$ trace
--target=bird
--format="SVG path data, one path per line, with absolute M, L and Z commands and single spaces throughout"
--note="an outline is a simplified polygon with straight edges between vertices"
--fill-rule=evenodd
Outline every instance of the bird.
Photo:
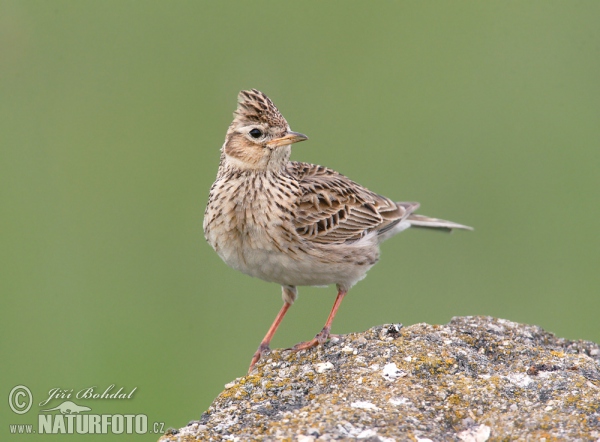
M 297 298 L 297 286 L 337 286 L 337 296 L 324 326 L 313 339 L 294 345 L 291 350 L 305 350 L 325 343 L 329 339 L 333 320 L 345 296 L 353 285 L 365 277 L 368 270 L 378 262 L 380 255 L 379 244 L 410 227 L 450 231 L 454 229 L 474 230 L 468 226 L 414 213 L 420 206 L 415 202 L 398 202 L 373 192 L 334 170 L 323 166 L 290 160 L 291 146 L 308 139 L 307 135 L 292 131 L 288 123 L 271 99 L 257 89 L 239 91 L 237 107 L 220 152 L 220 161 L 216 179 L 211 187 L 203 221 L 205 239 L 227 265 L 242 273 L 281 285 L 283 305 L 252 358 L 248 374 L 263 355 L 270 351 L 270 342 L 289 308 Z

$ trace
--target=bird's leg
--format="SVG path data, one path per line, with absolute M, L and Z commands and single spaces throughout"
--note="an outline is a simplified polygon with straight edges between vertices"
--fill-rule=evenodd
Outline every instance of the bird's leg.
M 306 349 L 311 348 L 324 343 L 327 341 L 330 335 L 331 326 L 337 311 L 343 299 L 347 292 L 346 290 L 342 290 L 338 288 L 338 293 L 335 301 L 331 311 L 323 329 L 316 335 L 314 339 L 296 344 L 291 350 L 297 351 Z
M 292 304 L 285 302 L 277 315 L 273 323 L 269 329 L 267 333 L 261 342 L 257 350 L 254 354 L 252 358 L 248 373 L 250 373 L 262 355 L 270 350 L 269 345 L 276 331 L 287 311 Z
M 284 303 L 267 333 L 261 342 L 257 350 L 254 354 L 252 358 L 248 373 L 250 373 L 262 355 L 270 350 L 269 345 L 275 333 L 287 311 L 297 297 L 297 291 L 295 287 L 289 286 L 282 286 L 282 296 Z

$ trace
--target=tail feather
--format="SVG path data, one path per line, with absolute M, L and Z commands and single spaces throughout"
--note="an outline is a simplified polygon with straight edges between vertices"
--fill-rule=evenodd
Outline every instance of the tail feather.
M 468 226 L 445 220 L 434 218 L 429 217 L 412 213 L 405 219 L 410 222 L 411 227 L 428 228 L 448 231 L 449 232 L 455 229 L 474 230 L 473 228 Z

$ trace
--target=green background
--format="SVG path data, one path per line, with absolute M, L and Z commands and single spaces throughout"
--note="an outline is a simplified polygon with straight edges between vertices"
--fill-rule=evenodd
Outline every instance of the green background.
M 169 427 L 179 427 L 200 416 L 227 382 L 245 374 L 250 358 L 281 305 L 280 287 L 229 270 L 203 239 L 202 218 L 208 192 L 217 172 L 219 153 L 240 89 L 256 87 L 271 96 L 294 130 L 306 133 L 311 139 L 294 147 L 291 158 L 331 166 L 371 189 L 395 199 L 421 202 L 421 212 L 474 226 L 477 230 L 447 235 L 422 231 L 406 232 L 384 244 L 382 261 L 349 293 L 333 326 L 334 333 L 357 332 L 382 323 L 444 323 L 459 315 L 489 315 L 537 325 L 566 338 L 600 341 L 600 233 L 600 2 L 537 1 L 533 2 L 267 2 L 1 1 L 0 6 L 0 291 L 0 439 L 8 439 L 8 423 L 36 423 L 40 403 L 54 387 L 77 390 L 91 386 L 137 388 L 132 401 L 76 401 L 98 413 L 143 413 Z M 323 325 L 336 293 L 333 288 L 301 288 L 299 297 L 272 343 L 284 348 L 312 337 Z M 35 398 L 31 412 L 21 416 L 11 413 L 6 400 L 10 390 L 19 383 L 30 387 Z M 85 440 L 123 440 L 126 436 L 89 436 Z M 144 435 L 139 440 L 155 440 L 157 435 Z M 15 440 L 43 440 L 19 436 Z

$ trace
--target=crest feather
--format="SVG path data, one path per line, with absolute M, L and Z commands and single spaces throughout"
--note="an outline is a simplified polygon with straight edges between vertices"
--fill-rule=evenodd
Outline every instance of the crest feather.
M 270 126 L 281 127 L 288 127 L 288 123 L 271 100 L 263 93 L 255 88 L 250 90 L 242 90 L 238 95 L 238 106 L 234 114 L 234 123 L 248 124 L 259 123 L 264 123 Z

